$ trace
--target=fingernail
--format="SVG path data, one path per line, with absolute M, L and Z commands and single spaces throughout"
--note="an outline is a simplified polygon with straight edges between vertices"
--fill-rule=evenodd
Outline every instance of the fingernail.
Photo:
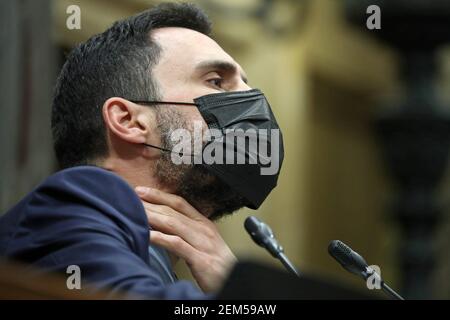
M 146 194 L 148 190 L 148 188 L 140 186 L 139 186 L 135 188 L 136 193 L 141 196 Z

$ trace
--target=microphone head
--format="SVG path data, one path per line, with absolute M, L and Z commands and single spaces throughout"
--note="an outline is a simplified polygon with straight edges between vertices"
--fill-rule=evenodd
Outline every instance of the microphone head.
M 257 218 L 253 216 L 249 216 L 244 223 L 244 227 L 256 244 L 266 249 L 275 257 L 279 254 L 283 252 L 283 248 L 280 246 L 275 238 L 273 233 L 271 229 L 268 225 L 261 221 Z
M 259 219 L 254 216 L 251 216 L 247 217 L 244 223 L 244 226 L 246 230 L 250 235 L 253 240 L 260 246 L 264 246 L 263 241 L 262 232 L 261 234 L 262 224 L 263 224 Z
M 334 240 L 329 243 L 328 250 L 329 254 L 337 261 L 348 271 L 361 277 L 366 278 L 367 274 L 366 272 L 368 265 L 366 261 L 357 253 L 341 241 L 337 240 Z
M 250 216 L 245 219 L 244 226 L 248 233 L 258 230 L 256 229 L 258 229 L 261 222 L 259 219 L 254 216 Z
M 274 257 L 280 260 L 287 269 L 292 272 L 297 276 L 299 276 L 298 272 L 283 253 L 283 249 L 276 239 L 270 227 L 265 223 L 260 220 L 254 216 L 250 216 L 245 219 L 244 226 L 246 230 L 256 244 L 264 248 Z

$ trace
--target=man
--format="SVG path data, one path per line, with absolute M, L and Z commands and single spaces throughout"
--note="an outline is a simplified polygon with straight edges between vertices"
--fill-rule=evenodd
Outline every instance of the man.
M 212 128 L 213 124 L 222 130 L 241 126 L 279 130 L 263 94 L 249 88 L 243 69 L 210 36 L 210 22 L 203 12 L 192 5 L 166 3 L 115 24 L 109 29 L 75 48 L 68 58 L 57 81 L 52 110 L 52 128 L 57 159 L 63 170 L 51 176 L 0 219 L 0 254 L 50 271 L 65 272 L 68 266 L 75 265 L 80 268 L 83 283 L 114 292 L 125 292 L 137 297 L 180 299 L 205 298 L 204 293 L 217 292 L 236 260 L 215 226 L 214 221 L 245 206 L 257 208 L 275 185 L 278 173 L 265 176 L 259 174 L 260 165 L 241 166 L 224 164 L 175 163 L 173 133 L 180 128 L 193 133 L 195 124 L 200 122 L 202 134 Z M 177 280 L 171 268 L 179 258 L 185 260 L 201 290 L 189 282 Z M 217 137 L 214 144 L 228 148 L 223 138 Z M 208 145 L 202 137 L 202 147 Z

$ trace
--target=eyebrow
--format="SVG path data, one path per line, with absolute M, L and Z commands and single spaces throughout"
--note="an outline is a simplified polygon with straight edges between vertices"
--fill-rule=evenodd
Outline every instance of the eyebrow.
M 195 66 L 195 69 L 198 70 L 211 69 L 215 69 L 223 72 L 236 73 L 240 73 L 241 78 L 243 82 L 247 84 L 248 80 L 246 75 L 238 71 L 238 69 L 236 65 L 230 62 L 221 60 L 207 60 L 209 61 L 205 61 L 201 62 Z

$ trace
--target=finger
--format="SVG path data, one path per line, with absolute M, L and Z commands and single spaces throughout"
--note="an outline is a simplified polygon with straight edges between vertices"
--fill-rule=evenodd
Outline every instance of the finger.
M 148 220 L 151 227 L 159 231 L 173 235 L 177 235 L 193 246 L 198 249 L 203 248 L 207 248 L 212 241 L 210 239 L 214 237 L 215 234 L 204 225 L 205 224 L 186 217 L 170 208 L 166 206 L 155 205 L 143 202 Z
M 183 223 L 178 219 L 173 217 L 152 212 L 147 212 L 147 215 L 150 226 L 155 229 L 171 235 L 176 235 L 184 239 L 189 242 L 192 241 L 193 235 L 194 234 L 193 230 L 189 228 L 189 225 Z
M 169 207 L 164 205 L 158 205 L 144 201 L 142 201 L 144 207 L 146 211 L 147 212 L 151 212 L 169 216 L 176 217 L 186 223 L 188 223 L 192 221 L 191 219 Z
M 162 215 L 167 217 L 163 218 L 160 218 L 160 220 L 163 219 L 162 223 L 166 222 L 170 224 L 172 221 L 169 217 L 175 219 L 177 219 L 172 222 L 175 223 L 174 230 L 170 230 L 171 232 L 175 232 L 180 229 L 176 228 L 180 223 L 180 227 L 186 227 L 191 229 L 191 232 L 196 229 L 197 222 L 183 215 L 169 207 L 160 205 L 155 205 L 144 201 L 143 204 L 149 223 L 153 226 L 150 220 L 155 219 L 150 217 L 153 214 L 157 214 Z
M 181 238 L 177 236 L 165 234 L 161 232 L 152 230 L 150 232 L 150 242 L 159 246 L 160 246 L 185 260 L 188 264 L 193 262 L 200 253 L 193 247 Z
M 207 218 L 204 216 L 193 207 L 184 199 L 182 197 L 159 190 L 153 188 L 141 187 L 136 187 L 136 192 L 140 197 L 141 199 L 151 203 L 168 206 L 192 219 L 197 220 L 204 220 Z

